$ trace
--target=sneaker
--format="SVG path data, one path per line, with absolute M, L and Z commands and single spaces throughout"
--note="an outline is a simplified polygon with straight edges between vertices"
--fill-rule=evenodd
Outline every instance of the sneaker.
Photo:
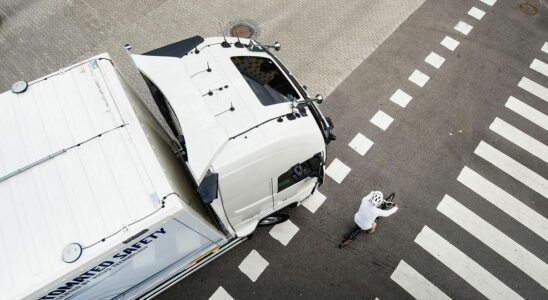
M 373 222 L 372 227 L 368 230 L 367 231 L 368 234 L 371 234 L 375 232 L 377 225 L 377 223 L 375 222 Z

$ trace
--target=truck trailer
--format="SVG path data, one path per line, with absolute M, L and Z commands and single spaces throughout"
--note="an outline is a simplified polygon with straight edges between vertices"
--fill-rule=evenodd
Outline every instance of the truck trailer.
M 324 100 L 319 96 L 312 98 L 270 50 L 280 50 L 280 44 L 264 45 L 249 39 L 195 36 L 139 55 L 130 53 L 130 59 L 149 89 L 159 114 L 141 99 L 119 73 L 109 55 L 104 53 L 30 82 L 20 81 L 0 96 L 0 267 L 0 299 L 148 299 L 153 297 L 245 240 L 260 225 L 274 224 L 287 218 L 279 211 L 303 201 L 312 194 L 323 181 L 326 157 L 326 144 L 335 139 L 332 122 L 321 114 L 317 104 Z

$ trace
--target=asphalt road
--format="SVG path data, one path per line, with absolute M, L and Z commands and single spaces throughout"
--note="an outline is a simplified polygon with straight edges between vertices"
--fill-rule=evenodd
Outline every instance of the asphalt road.
M 531 176 L 513 177 L 473 152 L 482 140 L 547 180 L 548 172 L 546 157 L 538 157 L 488 128 L 497 117 L 513 125 L 547 147 L 548 137 L 546 130 L 504 106 L 510 95 L 548 115 L 548 102 L 517 86 L 524 76 L 548 88 L 548 77 L 529 67 L 534 58 L 548 63 L 548 54 L 540 50 L 548 38 L 548 3 L 544 0 L 530 0 L 541 12 L 536 16 L 527 16 L 518 9 L 519 1 L 497 1 L 492 7 L 478 0 L 450 1 L 418 1 L 353 2 L 343 5 L 326 1 L 313 6 L 299 0 L 291 9 L 283 9 L 287 2 L 273 8 L 254 5 L 249 1 L 210 5 L 172 1 L 141 2 L 122 1 L 112 4 L 108 1 L 31 2 L 7 1 L 0 3 L 0 67 L 0 84 L 5 91 L 14 80 L 34 78 L 99 52 L 108 51 L 121 62 L 119 66 L 135 88 L 144 96 L 146 91 L 133 74 L 119 46 L 130 41 L 139 52 L 197 33 L 213 35 L 217 30 L 210 20 L 227 21 L 244 17 L 257 19 L 264 40 L 278 39 L 286 45 L 280 55 L 310 89 L 326 92 L 329 96 L 320 108 L 334 120 L 338 139 L 328 146 L 328 165 L 335 157 L 352 169 L 340 185 L 328 177 L 320 190 L 328 199 L 313 213 L 301 206 L 290 210 L 291 221 L 300 229 L 285 247 L 269 234 L 270 228 L 259 228 L 252 238 L 162 294 L 157 299 L 208 299 L 220 286 L 235 299 L 400 299 L 411 298 L 413 293 L 391 278 L 402 260 L 449 297 L 467 299 L 486 297 L 487 284 L 459 274 L 415 241 L 426 225 L 480 266 L 494 277 L 503 285 L 525 298 L 538 299 L 548 297 L 547 289 L 527 272 L 535 270 L 545 274 L 548 251 L 546 232 L 534 232 L 526 221 L 511 217 L 503 205 L 494 205 L 456 179 L 467 166 L 507 192 L 540 216 L 542 230 L 548 211 L 546 196 L 524 184 Z M 437 209 L 446 193 L 542 261 L 537 269 L 511 262 L 470 229 L 464 229 Z M 360 200 L 371 190 L 394 192 L 402 210 L 382 222 L 374 235 L 363 234 L 347 248 L 340 250 L 336 247 L 344 232 L 353 225 L 352 219 Z M 253 249 L 270 263 L 256 281 L 252 281 L 237 268 Z M 363 157 L 347 145 L 359 132 L 375 143 Z M 384 132 L 369 121 L 380 110 L 395 119 Z M 389 100 L 398 88 L 414 97 L 404 108 Z M 422 88 L 407 79 L 416 69 L 431 77 Z M 424 61 L 432 51 L 446 59 L 438 70 Z M 458 47 L 453 52 L 439 44 L 447 35 L 459 41 Z M 461 20 L 474 27 L 466 36 L 453 29 Z M 467 14 L 473 5 L 486 13 L 480 21 Z M 313 31 L 323 20 L 330 21 L 317 36 Z M 296 54 L 290 49 L 312 49 Z M 540 190 L 548 188 L 540 181 Z

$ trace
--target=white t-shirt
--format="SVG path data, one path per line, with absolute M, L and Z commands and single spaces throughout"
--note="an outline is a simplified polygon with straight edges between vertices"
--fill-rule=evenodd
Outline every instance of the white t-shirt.
M 358 211 L 355 215 L 354 220 L 357 225 L 363 230 L 367 230 L 371 228 L 373 223 L 377 217 L 387 217 L 391 215 L 399 209 L 396 207 L 386 210 L 381 209 L 377 207 L 370 203 L 369 198 L 367 196 L 362 199 L 362 202 Z

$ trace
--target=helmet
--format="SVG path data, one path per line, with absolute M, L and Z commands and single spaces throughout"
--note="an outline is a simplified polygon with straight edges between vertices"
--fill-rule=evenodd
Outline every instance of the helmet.
M 379 207 L 382 205 L 383 201 L 384 201 L 382 192 L 378 191 L 373 191 L 368 195 L 370 203 L 374 206 Z

